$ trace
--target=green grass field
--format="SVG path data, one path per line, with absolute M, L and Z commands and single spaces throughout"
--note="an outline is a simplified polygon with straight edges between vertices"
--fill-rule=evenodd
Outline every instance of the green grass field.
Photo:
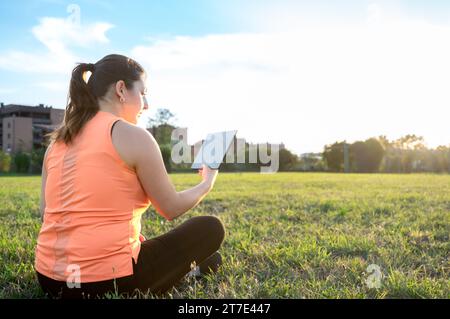
M 195 215 L 215 215 L 224 222 L 227 233 L 221 252 L 224 258 L 224 265 L 217 275 L 200 281 L 185 279 L 181 286 L 167 294 L 169 298 L 431 298 L 450 298 L 449 260 L 450 242 L 450 175 L 382 175 L 307 173 L 282 173 L 267 175 L 254 173 L 232 174 L 220 173 L 214 189 L 200 205 L 173 222 L 167 222 L 151 208 L 143 216 L 143 233 L 147 238 L 159 235 Z M 0 177 L 0 184 L 0 260 L 0 298 L 39 298 L 44 297 L 36 281 L 33 267 L 35 242 L 41 225 L 38 215 L 41 177 Z M 174 174 L 170 176 L 179 191 L 194 185 L 201 179 L 197 174 Z M 371 274 L 366 269 L 372 263 L 381 268 L 380 288 L 368 288 L 366 281 Z

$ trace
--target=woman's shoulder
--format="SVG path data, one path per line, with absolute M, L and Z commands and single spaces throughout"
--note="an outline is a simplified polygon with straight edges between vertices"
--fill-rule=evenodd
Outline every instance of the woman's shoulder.
M 131 124 L 124 120 L 120 120 L 115 122 L 111 130 L 111 134 L 112 142 L 117 152 L 123 160 L 131 168 L 135 169 L 136 157 L 138 156 L 139 152 L 143 151 L 142 145 L 145 145 L 145 140 L 151 138 L 151 134 L 146 130 L 138 126 Z
M 111 136 L 112 136 L 119 141 L 129 144 L 136 144 L 135 141 L 140 141 L 147 138 L 151 135 L 149 131 L 136 125 L 130 123 L 124 120 L 119 120 L 114 123 L 111 129 Z

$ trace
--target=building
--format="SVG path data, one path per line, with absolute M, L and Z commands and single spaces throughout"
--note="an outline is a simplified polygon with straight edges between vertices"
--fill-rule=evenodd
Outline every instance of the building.
M 1 102 L 0 107 L 0 149 L 8 153 L 15 153 L 21 150 L 26 152 L 30 152 L 34 149 L 42 147 L 45 141 L 44 135 L 51 132 L 55 129 L 63 122 L 65 109 L 57 109 L 41 104 L 37 106 L 31 106 L 11 104 L 5 105 Z

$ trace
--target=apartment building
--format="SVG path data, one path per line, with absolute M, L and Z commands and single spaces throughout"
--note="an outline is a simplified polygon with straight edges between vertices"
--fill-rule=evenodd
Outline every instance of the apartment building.
M 13 154 L 21 150 L 27 152 L 41 147 L 44 142 L 44 135 L 54 130 L 63 122 L 65 109 L 56 109 L 51 106 L 45 106 L 41 104 L 37 106 L 31 106 L 12 104 L 5 105 L 1 102 L 0 107 L 0 149 L 8 153 Z

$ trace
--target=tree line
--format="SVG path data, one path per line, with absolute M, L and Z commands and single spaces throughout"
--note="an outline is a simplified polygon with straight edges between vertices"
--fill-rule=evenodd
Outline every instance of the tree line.
M 44 158 L 46 148 L 43 146 L 33 150 L 31 152 L 19 151 L 13 154 L 9 154 L 0 150 L 0 173 L 8 173 L 31 174 L 40 174 L 42 171 L 42 166 Z
M 434 149 L 427 148 L 423 137 L 414 135 L 407 135 L 395 140 L 390 140 L 384 135 L 361 141 L 357 141 L 350 144 L 345 141 L 338 141 L 332 144 L 324 146 L 323 152 L 298 155 L 285 148 L 279 150 L 279 171 L 319 171 L 342 172 L 373 173 L 379 172 L 386 173 L 404 173 L 423 172 L 450 173 L 450 146 L 440 146 Z M 189 170 L 190 164 L 175 164 L 170 161 L 171 149 L 171 133 L 175 126 L 171 122 L 174 116 L 168 109 L 158 109 L 155 117 L 149 120 L 149 129 L 159 144 L 168 171 Z M 222 163 L 221 171 L 259 171 L 261 166 L 265 166 L 258 158 L 256 163 Z M 245 151 L 245 158 L 248 158 L 248 147 Z
M 357 141 L 350 144 L 345 141 L 340 141 L 324 146 L 323 152 L 298 155 L 285 148 L 278 150 L 279 166 L 279 171 L 318 171 L 341 172 L 370 173 L 410 173 L 419 172 L 450 173 L 450 145 L 433 148 L 427 148 L 423 137 L 414 135 L 407 135 L 395 140 L 390 140 L 385 136 L 374 137 L 363 141 Z M 172 132 L 176 127 L 173 123 L 175 116 L 170 110 L 163 108 L 157 110 L 156 115 L 148 120 L 147 130 L 154 136 L 160 148 L 164 163 L 168 172 L 179 171 L 191 171 L 189 163 L 176 164 L 171 161 L 172 142 L 171 138 Z M 0 151 L 0 172 L 26 173 L 39 174 L 42 170 L 42 165 L 46 147 L 45 144 L 29 153 L 21 151 L 15 154 L 10 154 Z M 222 163 L 220 171 L 260 171 L 261 166 L 268 166 L 261 162 L 258 155 L 257 163 Z M 249 159 L 249 150 L 246 146 L 244 158 Z M 272 153 L 269 147 L 268 154 Z
M 385 135 L 373 137 L 363 141 L 357 141 L 353 143 L 348 143 L 345 141 L 337 141 L 332 144 L 325 145 L 323 151 L 319 153 L 309 153 L 298 156 L 288 151 L 280 155 L 280 165 L 284 168 L 279 170 L 298 171 L 317 171 L 340 172 L 369 173 L 416 173 L 420 172 L 439 173 L 450 173 L 450 145 L 433 148 L 426 147 L 424 138 L 413 134 L 409 134 L 393 140 L 389 140 Z
M 346 155 L 348 159 L 348 164 L 347 171 L 351 172 L 370 173 L 380 172 L 387 173 L 408 173 L 419 172 L 450 173 L 450 146 L 440 146 L 434 149 L 426 147 L 425 142 L 423 137 L 414 135 L 407 135 L 395 140 L 390 140 L 385 136 L 381 136 L 348 144 L 344 141 L 325 146 L 322 156 L 328 170 L 335 172 L 342 172 L 346 171 L 345 162 Z M 347 150 L 347 154 L 343 153 Z

